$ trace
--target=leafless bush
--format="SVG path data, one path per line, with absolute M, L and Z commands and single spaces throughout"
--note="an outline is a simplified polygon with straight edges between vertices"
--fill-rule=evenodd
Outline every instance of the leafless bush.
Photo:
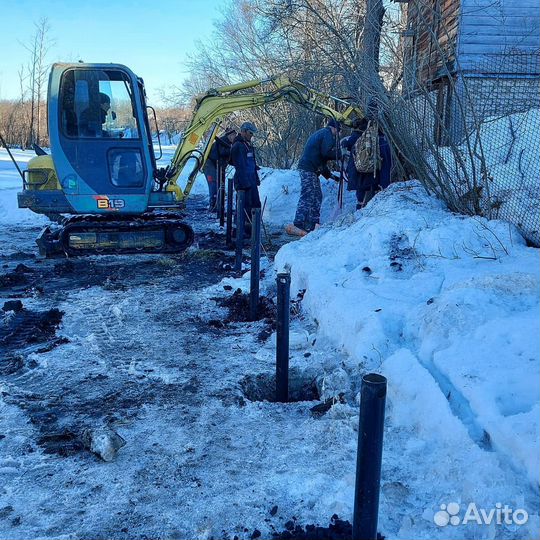
M 385 95 L 387 107 L 382 111 L 381 119 L 410 176 L 418 177 L 427 188 L 445 200 L 452 210 L 467 214 L 506 219 L 518 225 L 529 241 L 538 245 L 540 241 L 538 213 L 533 209 L 539 205 L 539 164 L 540 145 L 538 52 L 501 47 L 498 54 L 478 59 L 475 64 L 468 63 L 466 71 L 462 66 L 456 49 L 457 35 L 455 28 L 447 25 L 448 17 L 432 8 L 438 4 L 422 0 L 417 0 L 413 3 L 423 16 L 414 18 L 415 36 L 425 36 L 429 45 L 415 62 L 406 59 L 401 91 L 391 91 Z
M 47 130 L 45 87 L 50 67 L 47 57 L 53 42 L 50 36 L 50 26 L 46 18 L 41 18 L 34 26 L 34 33 L 27 42 L 22 44 L 28 54 L 28 60 L 20 69 L 18 74 L 19 78 L 20 96 L 19 100 L 5 100 L 0 102 L 0 127 L 7 144 L 19 146 L 23 148 L 29 147 L 33 144 L 48 145 Z

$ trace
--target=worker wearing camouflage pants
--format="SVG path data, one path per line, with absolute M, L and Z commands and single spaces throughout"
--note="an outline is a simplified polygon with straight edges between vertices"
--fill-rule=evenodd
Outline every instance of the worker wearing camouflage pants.
M 320 211 L 323 197 L 320 180 L 317 173 L 303 170 L 300 170 L 301 192 L 294 220 L 294 225 L 299 228 L 307 232 L 312 231 L 320 221 Z
M 320 211 L 323 198 L 319 174 L 328 179 L 336 179 L 327 166 L 327 161 L 339 159 L 341 156 L 337 139 L 341 126 L 336 120 L 330 119 L 325 127 L 312 134 L 308 139 L 304 147 L 303 153 L 298 165 L 301 183 L 301 192 L 293 225 L 289 225 L 284 229 L 290 234 L 302 236 L 317 228 L 320 222 Z

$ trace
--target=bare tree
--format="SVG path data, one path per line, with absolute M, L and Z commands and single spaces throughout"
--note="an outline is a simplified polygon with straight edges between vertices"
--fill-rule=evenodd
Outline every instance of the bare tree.
M 363 30 L 359 37 L 360 41 L 358 45 L 359 61 L 359 69 L 362 74 L 362 84 L 359 90 L 362 97 L 361 102 L 365 107 L 369 106 L 370 100 L 385 93 L 382 81 L 380 75 L 380 54 L 381 34 L 385 10 L 382 0 L 366 0 L 366 13 L 364 17 L 362 27 Z
M 273 75 L 286 75 L 330 95 L 356 100 L 358 96 L 357 69 L 358 56 L 354 35 L 359 33 L 358 0 L 241 0 L 231 0 L 221 20 L 217 22 L 213 41 L 199 45 L 199 51 L 190 61 L 191 76 L 184 87 L 184 99 L 213 87 L 254 78 L 267 78 Z M 233 120 L 238 123 L 248 116 L 258 124 L 265 135 L 260 153 L 267 164 L 280 167 L 289 167 L 297 160 L 308 134 L 322 126 L 322 119 L 284 102 L 269 107 L 238 114 Z
M 501 212 L 501 196 L 494 197 L 486 141 L 482 134 L 487 100 L 481 102 L 467 79 L 458 75 L 462 69 L 456 52 L 459 2 L 443 2 L 439 0 L 410 0 L 407 5 L 383 4 L 383 0 L 230 0 L 222 19 L 216 24 L 215 41 L 202 45 L 191 63 L 191 77 L 184 87 L 185 97 L 194 95 L 214 86 L 277 74 L 286 74 L 324 92 L 355 101 L 367 111 L 370 104 L 394 150 L 395 179 L 417 178 L 432 192 L 444 199 L 453 211 L 490 216 Z M 295 161 L 309 133 L 320 125 L 318 119 L 287 104 L 249 111 L 249 117 L 259 123 L 265 136 L 262 151 L 267 165 L 288 167 Z M 507 96 L 510 88 L 505 78 L 496 76 L 497 68 L 493 66 L 487 71 L 495 76 L 490 78 L 489 95 Z M 520 183 L 529 177 L 521 149 L 517 165 Z M 515 154 L 515 125 L 510 123 L 511 146 L 506 154 Z M 537 85 L 535 97 L 529 96 L 529 108 L 538 102 Z M 520 211 L 519 223 L 529 219 Z M 520 96 L 521 110 L 528 106 Z M 539 226 L 532 224 L 528 229 L 537 231 Z M 236 121 L 242 120 L 246 115 L 238 114 Z M 415 54 L 419 46 L 424 54 Z M 510 53 L 502 53 L 508 60 Z M 409 26 L 414 18 L 414 28 Z
M 43 18 L 34 24 L 35 29 L 34 33 L 29 42 L 23 45 L 30 55 L 26 70 L 26 80 L 30 103 L 30 115 L 27 141 L 27 145 L 37 144 L 41 143 L 41 133 L 43 121 L 43 113 L 44 89 L 50 65 L 47 61 L 47 56 L 53 43 L 50 37 L 50 26 L 47 18 Z

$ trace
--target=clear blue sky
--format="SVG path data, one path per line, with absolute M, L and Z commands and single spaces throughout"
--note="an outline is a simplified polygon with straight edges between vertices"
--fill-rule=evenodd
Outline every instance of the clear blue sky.
M 51 28 L 50 37 L 56 41 L 49 55 L 50 61 L 112 62 L 126 64 L 138 75 L 144 78 L 150 100 L 157 101 L 156 91 L 162 86 L 179 85 L 186 76 L 185 56 L 195 50 L 195 41 L 207 39 L 212 33 L 213 23 L 219 16 L 224 0 L 0 0 L 0 99 L 18 97 L 18 68 L 28 60 L 28 53 L 19 42 L 28 42 L 34 31 L 34 23 L 43 17 L 47 17 Z

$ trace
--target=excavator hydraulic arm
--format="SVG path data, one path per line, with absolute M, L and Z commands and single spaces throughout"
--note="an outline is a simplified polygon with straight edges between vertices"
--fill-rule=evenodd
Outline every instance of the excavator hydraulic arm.
M 204 165 L 220 124 L 227 115 L 236 112 L 266 105 L 282 100 L 297 104 L 325 117 L 334 119 L 351 127 L 354 120 L 364 116 L 362 110 L 353 103 L 319 92 L 297 81 L 284 77 L 277 77 L 269 79 L 258 79 L 214 89 L 197 98 L 196 105 L 191 122 L 185 131 L 170 164 L 164 172 L 166 191 L 173 192 L 178 201 L 184 201 L 188 197 L 198 172 Z M 183 190 L 178 186 L 177 181 L 187 167 L 187 182 Z M 202 138 L 210 129 L 210 135 L 206 139 L 205 144 L 201 145 Z M 191 166 L 187 166 L 191 159 Z

